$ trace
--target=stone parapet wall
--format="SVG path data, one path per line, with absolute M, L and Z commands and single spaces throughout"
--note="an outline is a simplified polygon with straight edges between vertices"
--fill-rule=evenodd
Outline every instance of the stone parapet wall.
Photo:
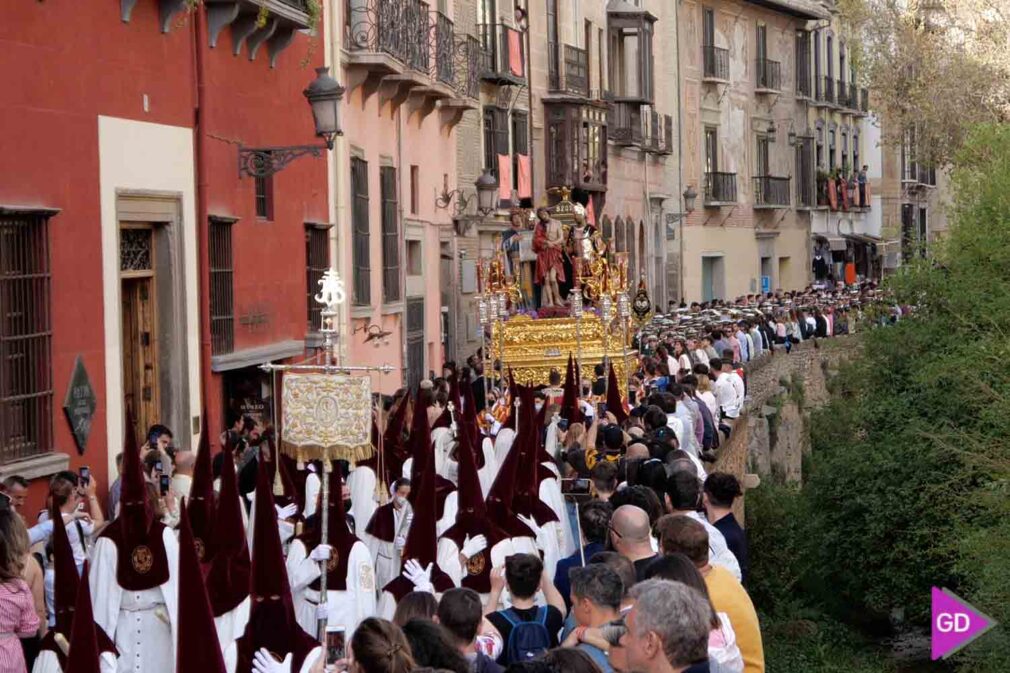
M 843 360 L 858 355 L 862 342 L 856 335 L 799 344 L 788 355 L 781 349 L 747 365 L 747 402 L 728 440 L 723 443 L 714 470 L 732 473 L 741 481 L 745 491 L 758 485 L 761 479 L 773 476 L 790 481 L 799 481 L 802 477 L 802 457 L 809 448 L 809 436 L 806 426 L 808 412 L 826 403 L 828 399 L 827 378 Z M 744 522 L 744 498 L 739 498 L 734 509 L 738 521 Z M 802 389 L 801 395 L 796 392 L 796 382 Z

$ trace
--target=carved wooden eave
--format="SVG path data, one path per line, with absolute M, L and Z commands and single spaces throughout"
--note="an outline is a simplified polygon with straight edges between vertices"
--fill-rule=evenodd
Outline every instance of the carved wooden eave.
M 407 101 L 408 119 L 416 113 L 419 115 L 419 122 L 421 122 L 433 112 L 439 102 L 453 97 L 452 89 L 443 84 L 430 84 L 412 89 Z
M 186 10 L 187 0 L 159 0 L 159 17 L 161 32 L 168 33 L 172 26 L 175 16 Z
M 346 74 L 345 88 L 347 97 L 356 89 L 361 89 L 362 105 L 378 90 L 386 76 L 401 75 L 406 71 L 404 65 L 387 53 L 363 50 L 344 50 L 342 52 L 342 61 Z
M 202 10 L 207 12 L 208 43 L 211 48 L 216 48 L 222 31 L 230 25 L 232 36 L 232 51 L 236 56 L 241 53 L 243 46 L 248 46 L 250 60 L 254 60 L 261 46 L 266 43 L 271 68 L 276 67 L 278 57 L 292 42 L 296 31 L 309 28 L 309 16 L 291 4 L 277 0 L 203 0 Z M 187 9 L 187 0 L 159 0 L 159 25 L 162 32 L 167 34 L 176 24 L 176 18 Z M 121 17 L 124 22 L 129 22 L 137 0 L 121 0 Z M 261 6 L 266 6 L 268 17 L 264 26 L 257 26 Z
M 443 130 L 448 134 L 455 128 L 462 119 L 463 115 L 470 110 L 475 110 L 479 107 L 477 101 L 467 98 L 454 97 L 442 100 L 438 106 L 441 125 Z
M 391 118 L 406 100 L 407 101 L 412 91 L 420 87 L 428 86 L 431 82 L 427 76 L 412 69 L 408 69 L 403 72 L 386 75 L 381 80 L 378 90 L 380 108 L 388 102 L 390 106 L 390 112 Z

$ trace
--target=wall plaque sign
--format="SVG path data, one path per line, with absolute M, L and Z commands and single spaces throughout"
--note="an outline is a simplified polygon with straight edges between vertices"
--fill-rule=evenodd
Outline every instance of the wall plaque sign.
M 79 355 L 76 360 L 65 398 L 63 408 L 72 432 L 79 454 L 83 455 L 88 441 L 97 404 L 96 396 L 83 362 L 83 358 Z

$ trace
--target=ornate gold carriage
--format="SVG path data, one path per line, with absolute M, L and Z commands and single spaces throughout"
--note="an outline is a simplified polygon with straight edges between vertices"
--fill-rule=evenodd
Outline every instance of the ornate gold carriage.
M 517 382 L 529 385 L 548 385 L 551 371 L 556 370 L 564 376 L 569 354 L 576 360 L 583 380 L 594 379 L 594 366 L 608 361 L 613 364 L 618 381 L 626 382 L 636 352 L 631 347 L 628 324 L 631 320 L 627 254 L 612 253 L 610 243 L 598 231 L 580 243 L 582 255 L 573 269 L 577 282 L 580 308 L 583 300 L 593 304 L 564 317 L 533 317 L 527 314 L 504 316 L 489 320 L 491 358 L 502 362 L 506 370 L 511 370 Z M 515 282 L 504 277 L 504 262 L 500 259 L 488 260 L 486 278 L 492 281 L 492 292 L 504 293 L 514 302 L 521 294 Z M 573 227 L 577 227 L 576 214 L 577 206 L 570 201 L 568 189 L 558 191 L 562 199 L 551 209 L 551 216 L 562 223 L 566 239 Z M 621 397 L 626 399 L 626 385 L 621 385 Z

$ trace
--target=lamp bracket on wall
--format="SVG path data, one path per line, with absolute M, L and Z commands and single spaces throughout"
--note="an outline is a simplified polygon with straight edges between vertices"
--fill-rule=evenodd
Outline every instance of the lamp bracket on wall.
M 320 145 L 310 145 L 252 148 L 240 146 L 238 152 L 239 174 L 240 178 L 244 176 L 259 178 L 269 177 L 282 170 L 293 161 L 305 155 L 320 157 L 325 150 L 332 149 L 332 142 Z

